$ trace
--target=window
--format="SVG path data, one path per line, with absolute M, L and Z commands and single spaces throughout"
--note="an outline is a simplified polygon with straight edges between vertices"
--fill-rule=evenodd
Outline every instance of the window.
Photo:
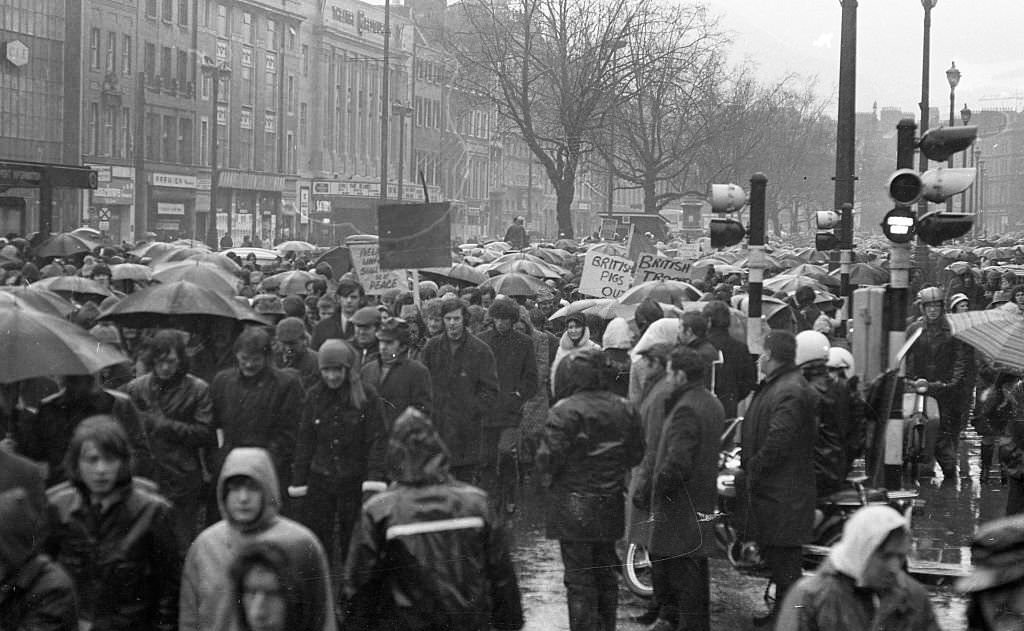
M 217 105 L 217 126 L 226 126 L 227 122 L 227 107 L 223 105 Z
M 159 115 L 153 114 L 146 114 L 146 121 L 145 154 L 147 160 L 157 160 L 160 154 L 160 137 L 159 133 L 160 119 Z
M 200 85 L 200 98 L 203 100 L 209 100 L 210 96 L 210 92 L 212 85 L 212 77 L 209 75 L 203 75 Z
M 242 67 L 252 67 L 253 48 L 248 46 L 243 46 L 241 50 L 241 58 L 240 62 Z
M 304 102 L 299 104 L 299 136 L 300 142 L 305 143 L 307 139 L 308 119 L 308 108 L 307 103 Z
M 255 21 L 252 14 L 248 12 L 243 12 L 242 14 L 243 34 L 246 42 L 252 44 L 254 43 L 255 37 Z
M 162 20 L 169 23 L 173 21 L 173 0 L 162 0 Z
M 218 102 L 226 103 L 228 101 L 230 93 L 229 94 L 230 85 L 227 79 L 222 77 L 218 77 L 218 91 L 217 98 Z
M 155 45 L 150 42 L 146 42 L 144 46 L 144 71 L 148 79 L 151 81 L 156 74 L 156 60 Z
M 270 50 L 277 50 L 278 48 L 277 24 L 275 20 L 268 18 L 266 21 L 266 38 L 267 36 L 266 48 Z
M 184 90 L 188 77 L 188 69 L 189 65 L 188 54 L 185 50 L 178 50 L 177 53 L 177 73 L 176 73 L 179 89 Z
M 187 26 L 189 22 L 188 20 L 189 8 L 189 0 L 178 0 L 178 24 L 181 26 Z
M 265 62 L 265 68 L 268 73 L 276 73 L 276 66 L 277 56 L 273 53 L 267 52 Z
M 218 36 L 225 37 L 229 37 L 230 33 L 228 14 L 228 7 L 222 3 L 217 3 L 217 13 L 216 30 Z
M 163 147 L 163 161 L 169 163 L 175 162 L 177 130 L 176 117 L 164 115 L 163 118 L 163 133 L 162 137 Z
M 113 32 L 108 32 L 107 43 L 106 47 L 104 68 L 106 73 L 113 73 L 116 71 L 117 57 L 116 53 L 117 39 L 117 34 Z
M 102 150 L 103 155 L 113 156 L 117 145 L 116 140 L 116 118 L 117 112 L 115 106 L 109 106 L 104 108 L 104 112 Z
M 289 25 L 287 28 L 287 46 L 288 50 L 294 51 L 296 47 L 297 37 L 297 32 L 294 26 Z
M 201 22 L 202 27 L 209 27 L 210 23 L 211 4 L 211 0 L 202 0 L 201 15 L 200 13 Z
M 252 109 L 247 107 L 241 108 L 240 125 L 240 129 L 245 129 L 252 130 Z
M 192 164 L 192 121 L 188 118 L 179 118 L 178 149 L 178 156 L 181 163 L 188 164 Z
M 121 149 L 118 157 L 132 158 L 131 143 L 131 122 L 130 109 L 124 106 L 121 113 L 121 127 L 120 141 Z
M 302 67 L 302 72 L 303 76 L 308 76 L 309 66 L 309 46 L 304 44 L 301 49 Z
M 199 157 L 200 165 L 205 166 L 209 164 L 209 153 L 208 149 L 210 141 L 209 130 L 209 121 L 205 118 L 200 118 Z
M 121 70 L 122 74 L 129 75 L 132 73 L 132 40 L 130 35 L 123 35 L 122 38 L 121 65 Z
M 264 164 L 263 166 L 265 171 L 277 171 L 277 165 L 276 128 L 276 115 L 271 112 L 266 112 L 264 122 L 264 148 L 263 152 Z
M 294 135 L 292 132 L 288 132 L 286 136 L 286 159 L 287 163 L 286 168 L 287 173 L 296 173 L 296 147 Z
M 264 120 L 265 124 L 265 128 L 264 131 L 268 133 L 276 133 L 276 114 L 270 111 L 266 111 Z
M 295 83 L 294 76 L 289 75 L 287 82 L 287 94 L 286 98 L 287 104 L 287 113 L 294 113 L 294 98 L 295 94 L 294 89 L 295 88 L 294 83 Z
M 169 80 L 172 76 L 172 51 L 170 47 L 161 47 L 161 60 L 160 73 L 162 77 Z
M 100 29 L 96 28 L 92 28 L 90 32 L 90 67 L 97 70 L 100 69 Z
M 89 155 L 97 155 L 98 148 L 99 118 L 99 108 L 97 103 L 90 103 L 89 108 L 89 117 L 87 135 L 87 144 L 85 153 Z
M 156 18 L 157 14 L 157 0 L 146 0 L 146 7 L 145 11 L 147 17 L 152 18 Z
M 216 58 L 218 62 L 227 61 L 229 56 L 229 45 L 227 41 L 222 40 L 218 40 L 216 44 Z

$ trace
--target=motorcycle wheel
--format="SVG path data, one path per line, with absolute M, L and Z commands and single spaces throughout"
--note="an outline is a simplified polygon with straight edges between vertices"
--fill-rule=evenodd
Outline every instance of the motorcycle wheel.
M 627 587 L 632 593 L 643 598 L 649 598 L 653 596 L 653 588 L 650 556 L 645 547 L 631 542 L 627 548 L 624 561 L 624 570 L 622 574 Z

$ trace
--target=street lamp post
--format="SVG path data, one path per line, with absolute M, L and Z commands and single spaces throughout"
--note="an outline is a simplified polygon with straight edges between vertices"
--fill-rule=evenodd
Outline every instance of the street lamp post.
M 212 88 L 211 92 L 210 149 L 210 170 L 211 174 L 210 189 L 210 220 L 213 226 L 212 232 L 216 232 L 217 201 L 219 173 L 219 158 L 218 154 L 219 144 L 219 125 L 218 118 L 219 84 L 221 78 L 230 78 L 232 71 L 226 62 L 217 63 L 208 57 L 204 57 L 204 62 L 201 69 L 211 76 Z M 211 247 L 217 248 L 220 243 L 210 243 Z
M 955 67 L 955 62 L 951 62 L 951 67 L 946 70 L 946 76 L 950 87 L 949 104 L 949 121 L 950 127 L 955 126 L 955 90 L 961 78 L 961 71 Z M 947 212 L 952 212 L 954 204 L 954 197 L 950 196 L 946 201 L 947 208 Z M 954 165 L 954 160 L 952 156 L 948 159 L 948 167 L 952 168 Z
M 972 113 L 965 102 L 963 109 L 960 112 L 962 124 L 965 126 L 969 125 Z M 967 204 L 967 199 L 966 192 L 961 194 L 961 212 L 971 212 Z M 962 165 L 964 168 L 968 167 L 968 158 L 969 150 L 962 153 Z M 974 227 L 975 235 L 977 234 L 978 228 L 976 221 Z
M 921 0 L 924 11 L 923 36 L 922 83 L 920 105 L 920 118 L 919 131 L 922 135 L 928 130 L 930 119 L 929 92 L 930 48 L 931 12 L 936 5 L 938 0 Z M 916 264 L 921 273 L 920 278 L 923 283 L 931 280 L 931 272 L 929 258 L 929 247 L 919 239 L 915 251 Z M 928 170 L 928 159 L 924 152 L 920 152 L 919 163 L 919 172 L 923 173 Z M 927 201 L 923 197 L 918 206 L 917 216 L 921 217 L 928 212 Z
M 397 102 L 392 105 L 392 114 L 399 117 L 399 132 L 398 165 L 397 200 L 401 201 L 403 198 L 405 171 L 404 159 L 405 155 L 405 122 L 407 117 L 411 116 L 414 111 L 412 107 Z

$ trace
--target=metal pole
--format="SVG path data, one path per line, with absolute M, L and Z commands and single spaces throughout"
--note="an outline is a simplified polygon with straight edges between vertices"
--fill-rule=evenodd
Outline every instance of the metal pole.
M 405 139 L 405 121 L 406 117 L 404 108 L 400 116 L 399 129 L 398 184 L 397 182 L 397 198 L 400 202 L 403 198 L 404 169 Z
M 53 186 L 48 168 L 44 168 L 40 171 L 39 190 L 39 222 L 40 244 L 51 233 L 53 221 Z
M 922 78 L 920 109 L 920 132 L 922 136 L 929 127 L 929 88 L 930 54 L 931 4 L 928 0 L 923 3 L 924 9 Z M 930 254 L 928 245 L 918 239 L 915 254 L 916 264 L 921 273 L 921 282 L 926 282 L 930 280 Z M 924 173 L 928 168 L 928 159 L 922 151 L 919 158 L 919 172 Z M 928 212 L 927 201 L 922 198 L 918 206 L 917 215 L 921 217 Z
M 840 294 L 843 299 L 841 315 L 840 335 L 845 337 L 847 320 L 852 296 L 852 289 L 849 282 L 853 244 L 853 221 L 855 145 L 856 114 L 855 109 L 856 83 L 856 34 L 857 0 L 842 0 L 842 21 L 839 93 L 837 124 L 837 145 L 835 175 L 834 207 L 842 210 L 839 232 L 840 248 Z
M 382 96 L 380 155 L 380 199 L 386 200 L 388 195 L 388 138 L 391 106 L 390 99 L 390 15 L 391 11 L 390 0 L 385 0 L 384 7 L 384 34 Z
M 949 123 L 950 127 L 955 127 L 955 87 L 951 86 L 949 98 Z M 953 212 L 954 208 L 954 200 L 955 196 L 950 196 L 946 201 L 946 212 Z M 948 168 L 954 168 L 954 159 L 952 155 L 948 160 Z
M 146 107 L 145 88 L 146 76 L 145 72 L 137 72 L 136 77 L 134 105 L 135 118 L 133 151 L 134 183 L 134 233 L 136 240 L 141 240 L 148 230 L 148 197 L 145 172 L 145 153 L 146 149 L 145 136 L 145 111 Z
M 211 92 L 212 102 L 211 108 L 210 151 L 210 171 L 211 175 L 210 190 L 210 219 L 213 223 L 213 229 L 216 234 L 217 212 L 217 201 L 219 178 L 218 156 L 219 134 L 218 111 L 219 89 L 219 71 L 216 67 L 211 73 L 212 88 Z M 219 249 L 219 240 L 218 243 L 209 245 Z
M 762 310 L 763 272 L 767 265 L 764 251 L 765 239 L 765 208 L 767 177 L 761 172 L 753 174 L 750 180 L 750 208 L 749 253 L 748 264 L 749 268 L 747 344 L 751 353 L 759 355 L 763 352 L 765 326 L 762 320 Z

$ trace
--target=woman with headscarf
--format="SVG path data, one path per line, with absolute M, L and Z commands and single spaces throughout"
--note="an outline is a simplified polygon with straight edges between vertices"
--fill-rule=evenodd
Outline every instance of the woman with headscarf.
M 566 315 L 565 330 L 561 337 L 558 348 L 552 362 L 549 381 L 552 394 L 555 395 L 556 374 L 559 366 L 564 358 L 573 353 L 586 349 L 593 349 L 600 350 L 600 346 L 590 338 L 590 331 L 585 316 L 581 313 L 575 313 Z
M 313 601 L 305 597 L 306 592 L 294 564 L 284 549 L 274 542 L 262 540 L 247 545 L 232 563 L 228 573 L 235 597 L 239 627 L 243 631 L 319 631 L 323 624 L 318 624 L 326 615 L 322 602 Z

